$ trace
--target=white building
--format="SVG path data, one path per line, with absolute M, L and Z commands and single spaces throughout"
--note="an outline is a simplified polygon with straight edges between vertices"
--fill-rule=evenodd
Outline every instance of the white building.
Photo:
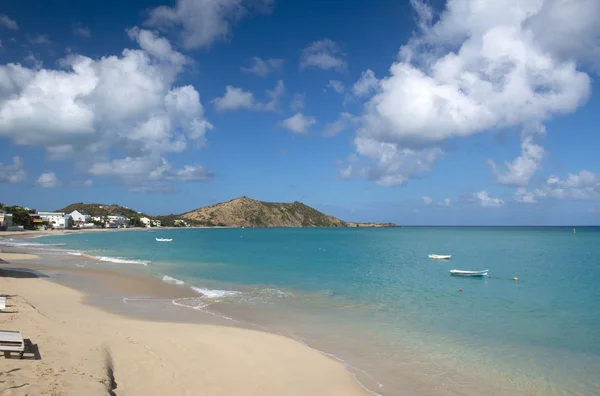
M 140 218 L 141 223 L 143 223 L 145 227 L 151 227 L 152 220 L 146 217 L 141 217 L 143 218 Z
M 106 227 L 113 228 L 118 228 L 127 226 L 129 224 L 129 220 L 127 217 L 120 215 L 116 214 L 118 215 L 114 215 L 106 216 L 107 220 L 106 225 Z
M 69 223 L 70 215 L 68 214 L 57 212 L 38 212 L 37 215 L 45 222 L 47 222 L 49 227 L 56 229 L 65 229 L 69 227 Z
M 5 211 L 0 211 L 0 228 L 9 227 L 13 226 L 12 225 L 12 221 L 13 215 L 11 214 L 3 212 Z
M 91 216 L 86 213 L 83 211 L 81 211 L 76 210 L 69 214 L 73 220 L 76 224 L 81 223 L 81 224 L 85 223 L 89 223 L 91 220 Z

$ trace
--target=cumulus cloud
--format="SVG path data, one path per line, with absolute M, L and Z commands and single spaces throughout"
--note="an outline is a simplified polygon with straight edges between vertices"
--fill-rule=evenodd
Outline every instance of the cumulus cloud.
M 264 60 L 259 57 L 253 57 L 251 60 L 251 67 L 241 67 L 241 71 L 252 74 L 254 74 L 261 77 L 265 77 L 272 72 L 279 70 L 282 68 L 284 60 L 282 59 L 277 59 L 273 58 Z
M 73 155 L 81 168 L 88 169 L 94 174 L 94 164 L 102 164 L 115 157 L 115 147 L 128 158 L 162 158 L 165 154 L 184 151 L 191 140 L 199 148 L 205 143 L 205 132 L 213 127 L 205 118 L 199 93 L 191 85 L 174 87 L 174 82 L 188 61 L 186 57 L 173 49 L 168 41 L 149 31 L 134 28 L 127 31 L 130 38 L 139 44 L 140 49 L 125 49 L 120 56 L 106 56 L 96 59 L 74 54 L 60 60 L 60 69 L 31 69 L 18 64 L 0 65 L 0 137 L 7 137 L 19 145 L 45 147 L 51 159 L 63 159 Z M 137 175 L 128 179 L 132 184 L 141 183 L 149 178 L 148 169 L 141 167 Z
M 209 180 L 214 176 L 213 172 L 209 171 L 198 165 L 186 165 L 181 169 L 173 169 L 172 165 L 164 158 L 136 157 L 127 157 L 127 158 L 94 164 L 89 172 L 96 176 L 115 177 L 120 179 L 130 185 L 136 185 L 133 181 L 141 174 L 148 174 L 147 181 L 154 182 L 159 182 L 163 180 L 188 181 L 204 181 Z M 146 189 L 147 185 L 143 187 Z
M 293 112 L 297 112 L 302 109 L 304 108 L 306 100 L 306 94 L 304 93 L 297 93 L 293 95 L 293 96 L 289 106 L 290 108 Z
M 0 14 L 0 27 L 3 27 L 12 30 L 18 30 L 19 28 L 17 22 L 12 19 L 6 15 L 4 14 Z
M 506 172 L 502 172 L 491 158 L 488 161 L 492 171 L 496 175 L 498 183 L 513 186 L 527 186 L 540 166 L 545 154 L 545 150 L 541 146 L 534 143 L 535 135 L 545 135 L 546 131 L 544 126 L 538 122 L 523 128 L 521 135 L 521 155 L 511 162 L 505 161 Z
M 29 38 L 30 43 L 38 45 L 46 45 L 51 44 L 51 42 L 48 36 L 46 35 L 39 34 L 31 38 Z
M 488 192 L 483 190 L 473 194 L 473 197 L 478 204 L 483 208 L 494 208 L 499 207 L 504 205 L 504 200 L 490 196 Z
M 549 198 L 575 200 L 585 200 L 600 199 L 600 174 L 595 173 L 585 170 L 575 174 L 568 174 L 566 178 L 562 179 L 557 176 L 552 176 L 548 177 L 544 184 L 535 189 L 535 196 L 541 198 Z
M 326 88 L 330 88 L 334 90 L 336 92 L 341 94 L 344 93 L 345 89 L 345 88 L 344 84 L 340 81 L 336 80 L 330 80 L 326 87 Z
M 279 125 L 297 134 L 307 134 L 311 127 L 317 124 L 317 119 L 313 116 L 308 116 L 301 113 L 297 113 L 292 116 L 282 121 Z
M 252 93 L 248 91 L 228 85 L 225 92 L 224 96 L 214 99 L 213 102 L 215 106 L 218 111 L 241 109 L 244 108 L 249 109 L 255 107 L 254 97 Z
M 375 76 L 372 70 L 368 69 L 367 71 L 362 73 L 360 79 L 354 84 L 352 88 L 354 95 L 361 97 L 363 96 L 367 96 L 373 92 L 377 89 L 379 84 L 379 80 Z
M 12 160 L 12 164 L 4 164 L 0 161 L 0 183 L 6 183 L 4 182 L 12 183 L 16 183 L 24 181 L 27 177 L 27 173 L 24 168 L 21 158 L 15 155 Z
M 62 184 L 59 180 L 54 172 L 46 172 L 41 174 L 39 178 L 36 181 L 36 185 L 43 188 L 56 188 L 61 186 Z
M 433 199 L 431 197 L 427 196 L 422 196 L 421 199 L 422 200 L 424 204 L 428 205 L 432 203 L 433 201 Z
M 345 59 L 345 55 L 341 50 L 338 44 L 329 39 L 324 39 L 312 43 L 303 50 L 300 60 L 300 68 L 304 69 L 312 67 L 326 70 L 331 69 L 339 71 L 344 71 L 347 67 L 347 63 Z
M 533 122 L 542 122 L 556 115 L 571 113 L 587 101 L 590 91 L 590 77 L 578 68 L 589 52 L 599 49 L 598 40 L 591 42 L 581 32 L 598 32 L 599 28 L 592 17 L 577 18 L 581 12 L 595 12 L 597 2 L 586 0 L 545 0 L 526 2 L 515 0 L 491 2 L 484 7 L 479 0 L 448 0 L 445 8 L 434 24 L 433 11 L 422 0 L 412 0 L 413 7 L 417 10 L 419 31 L 401 48 L 398 61 L 391 65 L 389 75 L 379 81 L 376 94 L 367 102 L 355 143 L 358 153 L 364 141 L 372 141 L 382 149 L 369 157 L 380 167 L 382 163 L 390 163 L 395 170 L 388 169 L 378 173 L 400 180 L 406 180 L 412 174 L 389 160 L 391 144 L 397 152 L 407 149 L 422 155 L 437 149 L 448 139 L 468 137 L 481 132 Z M 569 51 L 555 47 L 543 37 L 543 29 L 551 29 L 559 26 L 562 36 L 560 41 Z M 580 48 L 578 41 L 580 37 L 590 44 L 589 49 Z M 533 141 L 528 141 L 526 151 L 529 156 Z M 522 180 L 506 180 L 514 183 Z M 551 6 L 553 12 L 546 11 Z
M 521 203 L 536 203 L 537 201 L 533 193 L 527 191 L 527 189 L 523 187 L 520 187 L 515 190 L 515 201 Z
M 267 96 L 271 99 L 267 102 L 257 102 L 254 97 L 253 93 L 244 90 L 244 89 L 231 86 L 226 86 L 225 96 L 217 98 L 212 101 L 218 111 L 242 109 L 269 111 L 279 111 L 280 107 L 280 99 L 285 93 L 285 86 L 282 80 L 279 80 L 273 90 L 267 90 Z
M 161 6 L 149 10 L 149 16 L 145 23 L 149 26 L 155 27 L 165 31 L 178 31 L 183 47 L 187 49 L 193 49 L 210 47 L 216 41 L 228 40 L 231 36 L 232 27 L 242 18 L 254 12 L 270 12 L 274 0 L 178 0 L 173 7 Z
M 438 206 L 445 207 L 450 207 L 452 203 L 450 198 L 445 198 L 440 202 L 439 201 Z
M 84 38 L 90 38 L 91 36 L 91 31 L 89 27 L 81 25 L 82 24 L 78 24 L 74 26 L 72 31 L 75 36 L 78 36 Z
M 333 122 L 326 125 L 323 134 L 325 136 L 334 136 L 338 134 L 343 131 L 356 121 L 356 118 L 351 114 L 346 112 L 342 112 L 337 120 Z

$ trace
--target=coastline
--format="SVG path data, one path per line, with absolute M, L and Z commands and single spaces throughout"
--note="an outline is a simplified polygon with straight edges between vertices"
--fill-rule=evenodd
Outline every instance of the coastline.
M 117 384 L 116 393 L 159 395 L 165 394 L 248 395 L 364 395 L 368 394 L 344 368 L 343 364 L 293 339 L 259 330 L 233 326 L 224 319 L 186 308 L 172 306 L 172 298 L 198 297 L 189 290 L 138 273 L 132 274 L 107 268 L 78 268 L 78 256 L 23 256 L 31 251 L 21 248 L 3 248 L 0 253 L 0 289 L 8 298 L 6 315 L 0 315 L 0 324 L 4 330 L 19 330 L 39 348 L 41 360 L 6 360 L 6 385 L 21 386 L 32 395 L 51 389 L 57 394 L 106 394 L 111 380 L 105 375 L 109 353 L 114 365 L 114 373 Z M 125 304 L 115 297 L 125 295 L 140 296 L 140 304 Z M 57 267 L 53 259 L 62 261 Z M 123 312 L 114 311 L 119 306 Z

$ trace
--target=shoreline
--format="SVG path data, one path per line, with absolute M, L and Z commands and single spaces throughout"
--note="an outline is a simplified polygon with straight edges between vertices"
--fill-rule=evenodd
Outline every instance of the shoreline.
M 46 380 L 37 370 L 28 370 L 33 366 L 45 366 L 60 378 L 62 394 L 106 394 L 106 389 L 96 386 L 103 381 L 100 349 L 102 343 L 111 351 L 116 370 L 117 389 L 132 394 L 197 394 L 193 389 L 202 389 L 207 380 L 212 385 L 201 394 L 211 395 L 232 394 L 364 395 L 371 394 L 345 368 L 343 363 L 299 341 L 280 335 L 229 323 L 224 319 L 184 307 L 173 306 L 172 298 L 198 298 L 198 294 L 186 288 L 164 283 L 149 274 L 142 275 L 139 270 L 122 271 L 109 268 L 79 268 L 76 264 L 82 259 L 77 256 L 24 256 L 36 250 L 13 247 L 0 249 L 0 259 L 7 257 L 0 265 L 0 291 L 11 296 L 7 304 L 18 309 L 7 322 L 2 314 L 0 318 L 3 330 L 21 330 L 44 353 L 40 361 L 10 360 L 10 368 L 20 368 L 19 374 L 10 375 L 11 380 L 42 386 Z M 85 367 L 90 379 L 83 384 L 72 371 L 58 369 L 70 360 L 62 360 L 59 351 L 47 350 L 50 338 L 66 346 L 93 342 L 96 348 L 75 353 L 76 348 L 68 353 L 86 361 Z M 187 350 L 184 357 L 159 370 L 153 363 L 147 376 L 135 371 L 135 355 L 152 351 L 152 357 L 162 362 L 170 359 L 168 350 L 161 345 L 166 338 L 171 346 L 179 351 Z M 114 297 L 122 295 L 141 295 L 139 301 L 124 303 L 117 298 L 107 299 L 106 292 Z M 164 370 L 179 379 L 175 392 L 170 381 L 162 374 Z M 132 351 L 132 345 L 139 345 L 138 336 L 144 339 L 145 351 Z M 52 328 L 57 324 L 47 323 L 47 317 L 63 324 L 59 333 Z M 208 349 L 211 353 L 212 364 L 194 355 L 205 356 Z M 172 334 L 183 334 L 191 339 L 178 341 Z M 85 317 L 86 335 L 79 332 Z M 156 377 L 158 381 L 150 386 L 147 379 Z M 195 373 L 200 366 L 205 375 Z M 112 308 L 121 306 L 122 312 L 117 312 Z M 36 310 L 30 311 L 26 306 L 35 306 Z M 130 350 L 126 355 L 120 348 Z M 62 262 L 55 266 L 53 260 Z

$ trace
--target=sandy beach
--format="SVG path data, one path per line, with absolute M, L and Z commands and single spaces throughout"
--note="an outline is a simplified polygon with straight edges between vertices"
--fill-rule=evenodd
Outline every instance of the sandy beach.
M 146 320 L 124 316 L 87 304 L 85 293 L 54 282 L 45 277 L 44 270 L 25 269 L 39 261 L 35 255 L 0 252 L 0 294 L 7 296 L 7 308 L 0 315 L 0 330 L 20 330 L 38 352 L 26 354 L 24 359 L 4 359 L 0 377 L 0 393 L 8 395 L 302 395 L 331 395 L 350 396 L 367 394 L 340 363 L 292 339 L 260 331 L 229 326 Z M 102 277 L 127 279 L 110 271 L 82 269 L 77 276 L 102 280 Z M 117 287 L 126 288 L 129 284 L 139 292 L 145 288 L 161 293 L 156 284 L 145 284 L 143 277 L 135 281 L 120 282 Z M 164 286 L 162 292 L 167 296 L 171 291 Z

